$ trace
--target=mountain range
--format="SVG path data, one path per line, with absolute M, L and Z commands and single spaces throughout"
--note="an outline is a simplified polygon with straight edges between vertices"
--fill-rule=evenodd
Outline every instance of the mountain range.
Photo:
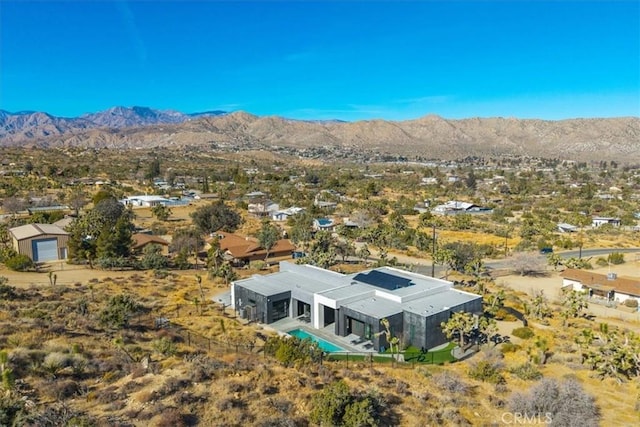
M 298 149 L 321 148 L 352 150 L 437 159 L 457 158 L 469 156 L 495 156 L 513 155 L 580 160 L 614 160 L 626 163 L 640 163 L 640 117 L 577 119 L 553 121 L 533 119 L 498 118 L 476 118 L 453 120 L 431 115 L 414 120 L 398 121 L 374 120 L 344 122 L 336 120 L 322 121 L 302 121 L 273 116 L 262 117 L 243 112 L 214 111 L 191 114 L 168 110 L 162 111 L 144 107 L 115 107 L 104 111 L 71 118 L 58 117 L 42 112 L 25 112 L 11 113 L 0 110 L 0 146 L 76 146 L 118 148 L 185 147 L 271 148 L 293 147 Z

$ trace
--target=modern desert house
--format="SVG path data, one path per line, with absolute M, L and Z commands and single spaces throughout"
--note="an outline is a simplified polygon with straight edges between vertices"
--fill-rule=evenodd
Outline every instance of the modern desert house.
M 375 350 L 388 346 L 380 320 L 385 318 L 389 321 L 392 335 L 403 337 L 403 343 L 421 348 L 432 348 L 448 341 L 441 331 L 440 323 L 449 320 L 452 313 L 462 311 L 478 314 L 482 313 L 482 296 L 453 289 L 452 282 L 388 267 L 383 267 L 347 275 L 308 265 L 299 265 L 288 262 L 280 262 L 280 272 L 267 275 L 258 275 L 233 282 L 231 289 L 232 304 L 240 317 L 268 324 L 287 317 L 306 319 L 313 328 L 328 330 L 339 336 L 356 335 L 371 341 Z

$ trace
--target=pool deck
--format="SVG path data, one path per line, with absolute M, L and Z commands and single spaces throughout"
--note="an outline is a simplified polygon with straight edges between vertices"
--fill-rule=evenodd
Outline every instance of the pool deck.
M 350 343 L 360 338 L 356 335 L 352 334 L 345 337 L 341 337 L 334 334 L 335 326 L 331 324 L 322 329 L 315 329 L 306 322 L 302 320 L 291 318 L 285 318 L 268 325 L 262 325 L 266 329 L 272 329 L 280 333 L 284 333 L 296 329 L 301 329 L 341 348 L 348 352 L 367 353 L 378 353 L 373 349 L 371 341 L 367 340 L 357 345 Z M 372 346 L 369 348 L 366 346 Z

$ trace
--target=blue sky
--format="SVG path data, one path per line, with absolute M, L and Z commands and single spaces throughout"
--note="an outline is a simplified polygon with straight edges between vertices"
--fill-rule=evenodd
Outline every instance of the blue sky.
M 418 1 L 396 2 L 370 1 L 327 2 L 295 1 L 196 1 L 192 2 L 150 1 L 0 1 L 0 110 L 39 110 L 62 116 L 73 116 L 121 105 L 195 112 L 215 109 L 247 111 L 259 115 L 277 115 L 300 119 L 375 119 L 406 120 L 434 113 L 449 118 L 482 117 L 507 117 L 557 119 L 585 117 L 640 116 L 640 1 Z

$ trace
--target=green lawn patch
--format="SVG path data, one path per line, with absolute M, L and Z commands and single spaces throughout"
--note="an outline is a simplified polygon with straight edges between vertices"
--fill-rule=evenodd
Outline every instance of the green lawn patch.
M 456 347 L 456 343 L 449 343 L 447 346 L 436 351 L 429 351 L 425 353 L 416 347 L 410 346 L 400 354 L 404 356 L 405 363 L 434 364 L 442 364 L 456 361 L 451 354 L 452 349 Z M 371 356 L 374 362 L 379 363 L 392 363 L 391 352 L 387 349 L 384 354 L 390 356 L 368 355 L 343 353 L 332 353 L 326 356 L 324 360 L 333 361 L 340 361 L 369 362 Z

